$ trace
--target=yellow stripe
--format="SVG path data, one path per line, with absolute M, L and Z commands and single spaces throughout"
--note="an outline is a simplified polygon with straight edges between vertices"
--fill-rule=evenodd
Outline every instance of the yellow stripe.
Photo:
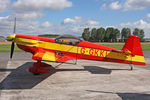
M 56 61 L 56 59 L 55 54 L 50 52 L 46 52 L 42 58 L 42 60 L 51 61 Z
M 118 52 L 114 52 L 102 50 L 97 49 L 87 48 L 79 47 L 79 54 L 82 54 L 94 56 L 103 57 L 117 59 L 130 61 L 141 62 L 145 62 L 144 57 L 145 56 L 134 55 L 136 56 L 126 55 L 125 54 Z
M 30 47 L 35 46 L 40 47 L 46 49 L 54 50 L 67 52 L 76 53 L 77 53 L 77 49 L 78 47 L 77 46 L 67 45 L 55 43 L 42 41 L 35 40 L 23 38 L 16 38 L 15 42 L 18 44 L 26 46 L 32 46 Z
M 45 53 L 37 53 L 33 56 L 42 58 L 44 54 Z
M 132 57 L 131 55 L 126 55 L 122 53 L 109 51 L 96 49 L 91 48 L 87 48 L 75 46 L 62 44 L 55 43 L 42 41 L 29 39 L 23 38 L 16 38 L 15 42 L 18 44 L 26 46 L 35 46 L 40 47 L 46 49 L 61 51 L 73 53 L 75 53 L 94 56 L 100 57 L 104 57 L 108 58 L 117 59 L 131 61 L 146 63 L 145 62 L 144 56 L 142 56 L 136 55 Z M 48 56 L 46 53 L 45 57 L 47 58 Z M 55 60 L 54 58 L 51 59 Z
M 110 58 L 117 59 L 130 61 L 141 62 L 145 63 L 144 56 L 134 55 L 136 56 L 126 55 L 122 53 L 110 52 L 109 52 L 107 56 L 107 58 Z

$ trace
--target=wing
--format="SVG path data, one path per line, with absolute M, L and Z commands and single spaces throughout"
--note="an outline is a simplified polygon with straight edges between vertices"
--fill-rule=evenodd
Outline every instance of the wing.
M 71 56 L 66 53 L 59 52 L 53 51 L 39 51 L 35 53 L 32 58 L 34 60 L 50 61 L 59 62 L 67 62 L 68 60 L 75 59 L 75 57 Z

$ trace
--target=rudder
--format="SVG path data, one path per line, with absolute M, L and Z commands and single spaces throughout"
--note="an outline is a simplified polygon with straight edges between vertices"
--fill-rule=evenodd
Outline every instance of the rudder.
M 134 55 L 138 55 L 143 56 L 143 53 L 142 48 L 140 42 L 140 40 L 138 36 L 130 35 L 127 40 L 122 50 L 122 51 L 126 53 L 126 52 L 134 56 Z

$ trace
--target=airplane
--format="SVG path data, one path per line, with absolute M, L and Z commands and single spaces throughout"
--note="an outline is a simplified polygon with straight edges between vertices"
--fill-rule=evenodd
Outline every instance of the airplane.
M 34 63 L 32 67 L 29 68 L 29 72 L 30 72 L 36 75 L 39 74 L 51 72 L 51 70 L 44 67 L 52 66 L 42 62 L 45 61 L 50 61 L 54 62 L 65 63 L 70 60 L 75 59 L 75 60 L 79 59 L 92 60 L 110 62 L 120 63 L 129 64 L 142 65 L 146 65 L 144 57 L 139 38 L 138 36 L 130 35 L 125 43 L 124 47 L 120 50 L 113 48 L 97 44 L 82 40 L 79 38 L 75 36 L 71 35 L 63 35 L 56 38 L 55 39 L 42 37 L 36 36 L 19 34 L 15 34 L 16 29 L 16 20 L 15 18 L 14 33 L 14 34 L 7 37 L 7 40 L 12 41 L 11 48 L 10 58 L 12 58 L 14 50 L 15 44 L 21 49 L 26 52 L 32 53 L 33 54 L 32 59 L 38 61 Z M 133 69 L 131 65 L 131 70 Z

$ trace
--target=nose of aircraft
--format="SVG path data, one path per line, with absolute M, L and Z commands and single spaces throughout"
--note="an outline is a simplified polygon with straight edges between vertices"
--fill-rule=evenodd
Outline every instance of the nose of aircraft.
M 6 40 L 11 41 L 12 41 L 11 48 L 10 58 L 12 58 L 15 46 L 15 39 L 16 35 L 15 34 L 13 35 L 9 35 L 6 39 Z
M 15 35 L 10 35 L 5 39 L 8 41 L 13 41 L 15 39 L 16 35 L 14 34 Z

